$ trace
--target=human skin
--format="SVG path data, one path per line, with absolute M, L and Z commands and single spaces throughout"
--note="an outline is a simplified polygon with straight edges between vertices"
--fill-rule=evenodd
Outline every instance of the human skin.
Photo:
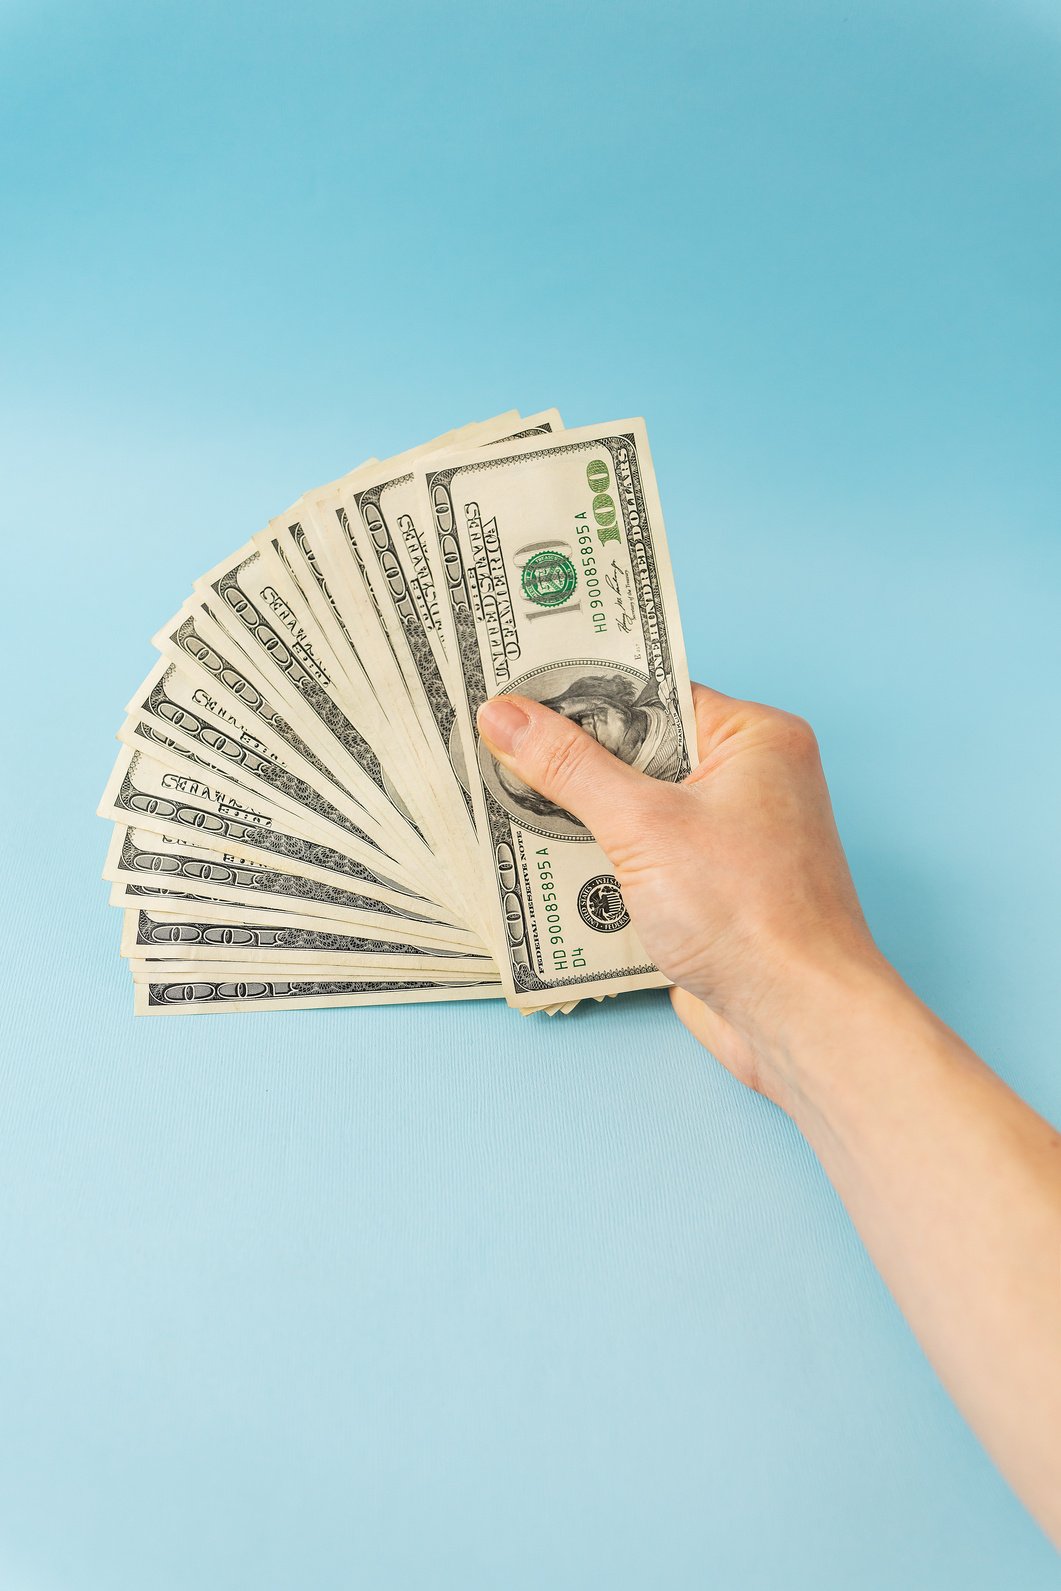
M 681 1022 L 741 1081 L 787 1111 L 810 1142 L 942 1381 L 1008 1481 L 1061 1549 L 1061 1138 L 912 993 L 876 947 L 863 915 L 838 834 L 815 737 L 804 720 L 694 685 L 700 763 L 682 784 L 662 783 L 632 769 L 569 720 L 524 697 L 496 698 L 479 709 L 479 730 L 495 756 L 523 780 L 586 824 L 609 857 L 635 927 L 648 953 L 673 983 L 671 1001 Z

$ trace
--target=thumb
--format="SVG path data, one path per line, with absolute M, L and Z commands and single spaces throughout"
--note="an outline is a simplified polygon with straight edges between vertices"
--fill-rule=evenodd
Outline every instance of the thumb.
M 630 824 L 663 789 L 658 782 L 628 766 L 575 723 L 551 709 L 521 696 L 509 695 L 490 699 L 480 706 L 477 717 L 479 731 L 488 748 L 511 774 L 583 823 L 608 851 L 613 840 L 630 833 Z

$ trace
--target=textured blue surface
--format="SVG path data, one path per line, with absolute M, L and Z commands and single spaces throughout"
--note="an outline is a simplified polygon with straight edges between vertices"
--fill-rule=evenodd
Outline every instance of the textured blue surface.
M 668 517 L 692 663 L 701 679 L 803 711 L 819 728 L 842 828 L 873 927 L 906 976 L 1039 1108 L 1061 1119 L 1057 1058 L 1059 426 L 1061 23 L 1049 0 L 1036 4 L 275 5 L 39 4 L 0 13 L 3 417 L 7 665 L 4 1062 L 0 1114 L 0 1586 L 17 1591 L 415 1587 L 1038 1588 L 1057 1584 L 1057 1562 L 948 1405 L 799 1135 L 694 1047 L 653 995 L 533 1023 L 493 1005 L 136 1023 L 99 872 L 106 834 L 93 815 L 123 705 L 151 662 L 148 639 L 201 572 L 312 483 L 491 410 L 557 403 L 570 423 L 646 413 Z

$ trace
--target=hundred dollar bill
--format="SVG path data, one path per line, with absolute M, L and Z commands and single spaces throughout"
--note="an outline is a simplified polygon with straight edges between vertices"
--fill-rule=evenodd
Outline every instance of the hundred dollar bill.
M 417 972 L 385 962 L 368 968 L 359 968 L 343 962 L 274 962 L 211 960 L 198 957 L 163 960 L 132 957 L 127 960 L 133 982 L 172 981 L 185 978 L 195 980 L 238 982 L 263 978 L 271 982 L 307 979 L 316 982 L 356 980 L 364 979 L 398 988 L 419 982 L 440 980 L 453 985 L 480 984 L 485 980 L 482 970 L 468 972 L 451 968 Z M 495 975 L 491 980 L 500 986 Z
M 296 873 L 305 879 L 355 889 L 390 906 L 397 916 L 409 911 L 412 916 L 442 920 L 441 909 L 390 879 L 385 879 L 347 853 L 291 831 L 285 812 L 227 783 L 221 783 L 208 771 L 158 759 L 123 745 L 97 812 L 119 823 L 126 822 L 221 853 L 239 851 L 251 859 L 257 857 L 277 869 Z M 163 758 L 167 748 L 157 748 Z
M 627 420 L 430 460 L 418 467 L 424 516 L 430 515 L 445 576 L 441 615 L 458 701 L 448 746 L 454 770 L 470 792 L 483 864 L 488 871 L 493 948 L 510 1004 L 530 1008 L 559 1004 L 578 996 L 666 985 L 636 937 L 611 865 L 586 829 L 573 817 L 525 786 L 492 758 L 475 733 L 475 711 L 487 697 L 510 692 L 527 695 L 574 719 L 626 762 L 654 777 L 677 782 L 689 772 L 696 742 L 690 686 L 660 503 L 643 421 Z
M 284 569 L 293 602 L 296 594 L 304 612 L 311 614 L 338 667 L 357 682 L 357 697 L 363 700 L 370 694 L 378 716 L 370 737 L 404 810 L 416 812 L 417 822 L 437 857 L 446 849 L 448 839 L 426 746 L 390 644 L 382 630 L 358 570 L 336 568 L 335 557 L 339 526 L 334 520 L 321 526 L 301 502 L 256 536 L 253 544 Z M 335 599 L 334 590 L 339 592 L 343 605 Z
M 429 537 L 430 527 L 422 518 L 417 470 L 420 455 L 396 468 L 389 463 L 358 474 L 340 498 L 343 543 L 362 572 L 381 626 L 388 637 L 427 734 L 432 735 L 436 724 L 430 705 L 435 692 L 444 688 L 436 675 L 444 667 L 437 595 L 438 576 Z M 440 439 L 422 452 L 429 458 L 443 451 L 491 446 L 508 439 L 561 431 L 560 413 L 553 409 L 514 422 L 508 415 L 466 429 L 466 435 L 450 442 Z
M 352 506 L 357 489 L 378 480 L 409 475 L 416 460 L 448 447 L 470 447 L 484 426 L 468 425 L 384 461 L 357 469 L 329 487 L 306 494 L 268 527 L 267 536 L 305 592 L 317 619 L 340 658 L 353 656 L 376 695 L 389 725 L 397 721 L 405 732 L 413 764 L 426 752 L 394 644 L 387 626 L 388 601 L 380 603 L 355 533 L 359 523 Z M 516 417 L 504 414 L 486 426 L 513 426 Z
M 357 779 L 344 779 L 333 756 L 318 754 L 280 710 L 262 675 L 239 645 L 214 621 L 207 609 L 193 600 L 155 636 L 154 643 L 166 659 L 195 681 L 195 700 L 205 712 L 223 722 L 245 727 L 245 741 L 306 787 L 318 789 L 364 837 L 376 845 L 391 864 L 397 851 L 418 877 L 438 868 L 422 843 L 404 849 L 391 843 L 375 815 L 355 792 L 359 787 Z
M 449 760 L 445 740 L 440 741 L 440 726 L 452 723 L 451 691 L 447 678 L 438 599 L 437 547 L 432 551 L 431 529 L 422 512 L 416 460 L 406 471 L 375 470 L 357 478 L 350 493 L 342 499 L 344 541 L 362 570 L 382 625 L 391 643 L 419 719 L 421 729 L 436 758 L 445 766 Z M 518 421 L 515 431 L 507 417 L 469 430 L 466 446 L 481 448 L 520 438 L 561 431 L 560 413 L 554 409 Z M 447 781 L 449 798 L 462 787 Z M 461 837 L 466 833 L 466 823 L 460 822 Z
M 519 1008 L 519 1014 L 524 1017 L 532 1017 L 540 1015 L 551 1017 L 557 1015 L 569 1015 L 581 1003 L 580 999 L 560 1004 L 530 1008 L 525 1007 Z M 596 998 L 603 1000 L 604 996 Z
M 470 982 L 424 978 L 400 986 L 376 980 L 256 980 L 236 981 L 208 980 L 174 980 L 134 984 L 134 1010 L 137 1015 L 156 1014 L 172 1015 L 211 1012 L 318 1008 L 500 998 L 503 992 L 498 981 Z
M 365 626 L 386 642 L 388 655 L 374 664 L 388 701 L 413 713 L 410 737 L 430 797 L 429 808 L 446 822 L 444 835 L 435 828 L 435 840 L 471 880 L 477 876 L 476 854 L 465 790 L 452 776 L 446 740 L 454 716 L 437 617 L 437 577 L 431 562 L 430 527 L 421 516 L 415 465 L 420 459 L 436 454 L 445 438 L 356 474 L 332 503 L 335 522 L 321 526 L 323 544 L 331 549 L 350 601 L 368 599 L 377 622 Z M 560 414 L 554 409 L 523 419 L 505 415 L 465 429 L 449 440 L 450 446 L 485 447 L 514 435 L 527 436 L 561 429 Z M 476 927 L 486 931 L 475 890 L 474 904 L 469 890 L 469 913 Z
M 421 628 L 428 611 L 419 616 L 413 604 L 424 601 L 424 586 L 409 566 L 415 545 L 418 572 L 427 580 L 422 531 L 418 532 L 411 515 L 415 492 L 414 463 L 444 447 L 480 445 L 524 425 L 513 413 L 470 426 L 346 477 L 340 490 L 309 495 L 269 528 L 270 543 L 297 577 L 303 567 L 311 573 L 299 582 L 312 600 L 319 623 L 336 648 L 360 656 L 390 723 L 404 736 L 407 767 L 423 789 L 422 805 L 435 847 L 468 858 L 467 814 L 460 810 L 460 791 L 453 784 L 447 759 L 436 745 L 428 700 L 435 689 L 435 664 Z M 342 609 L 356 619 L 356 639 L 342 619 Z M 322 576 L 325 570 L 342 601 L 337 603 Z
M 306 496 L 254 538 L 254 545 L 274 569 L 278 560 L 292 584 L 288 588 L 292 606 L 295 592 L 339 666 L 377 692 L 390 738 L 390 769 L 437 855 L 446 859 L 449 875 L 467 880 L 462 895 L 467 921 L 482 932 L 486 928 L 477 906 L 476 858 L 460 788 L 453 780 L 445 749 L 438 744 L 429 699 L 441 685 L 435 660 L 404 583 L 403 562 L 408 563 L 411 546 L 424 546 L 402 497 L 414 487 L 413 462 L 444 445 L 477 445 L 512 432 L 514 428 L 556 424 L 560 418 L 553 412 L 524 423 L 511 414 L 470 426 L 381 464 L 354 472 L 335 488 Z M 400 556 L 378 505 L 385 494 L 396 515 L 394 533 L 403 542 Z M 421 643 L 419 655 L 410 648 L 407 624 Z M 417 594 L 423 602 L 422 584 L 413 578 Z
M 262 922 L 297 927 L 309 933 L 357 933 L 355 929 L 339 926 L 334 919 L 318 916 L 294 903 L 294 909 L 262 904 L 257 900 L 246 900 L 235 904 L 218 899 L 212 899 L 200 892 L 193 897 L 181 891 L 156 888 L 145 890 L 141 887 L 116 883 L 111 886 L 110 904 L 127 911 L 144 911 L 160 918 L 194 918 L 220 924 L 231 923 L 236 915 L 243 921 Z M 486 953 L 478 949 L 473 954 Z
M 395 860 L 386 858 L 365 832 L 313 786 L 282 765 L 242 712 L 226 707 L 168 660 L 162 659 L 132 700 L 130 714 L 119 731 L 119 740 L 172 767 L 193 762 L 212 781 L 219 779 L 251 805 L 263 800 L 273 812 L 285 814 L 282 823 L 294 833 L 337 848 L 362 863 L 371 874 L 408 893 L 421 893 Z
M 121 945 L 122 957 L 146 961 L 196 960 L 265 964 L 278 963 L 301 965 L 304 973 L 310 966 L 320 963 L 346 967 L 350 976 L 385 965 L 401 969 L 400 976 L 415 978 L 434 973 L 466 972 L 482 978 L 492 976 L 492 958 L 437 947 L 430 952 L 404 941 L 380 939 L 336 932 L 336 925 L 319 922 L 316 927 L 305 927 L 305 920 L 276 912 L 268 913 L 230 907 L 214 919 L 199 908 L 178 914 L 140 908 L 126 910 Z
M 354 488 L 381 475 L 389 478 L 406 475 L 418 459 L 439 450 L 474 445 L 479 433 L 487 429 L 499 436 L 515 430 L 520 417 L 515 409 L 490 421 L 461 427 L 384 461 L 374 459 L 327 486 L 305 494 L 287 513 L 272 522 L 267 533 L 274 547 L 283 546 L 285 562 L 310 600 L 317 618 L 340 656 L 351 652 L 389 719 L 402 709 L 399 666 L 385 626 L 385 607 L 378 603 L 359 550 L 345 544 L 350 528 L 348 508 Z
M 412 814 L 384 771 L 384 764 L 373 742 L 382 724 L 378 703 L 335 658 L 285 568 L 270 547 L 264 550 L 250 543 L 195 583 L 208 612 L 244 651 L 268 691 L 322 760 L 338 763 L 345 781 L 407 857 L 419 847 L 423 853 L 422 811 Z
M 254 714 L 235 698 L 220 702 L 216 689 L 206 689 L 196 674 L 165 657 L 156 664 L 127 706 L 129 743 L 144 748 L 144 741 L 175 740 L 216 770 L 244 786 L 266 794 L 274 804 L 287 808 L 302 822 L 336 840 L 338 836 L 372 846 L 363 830 L 322 792 L 297 772 L 292 772 L 272 743 L 275 739 L 254 720 Z M 143 725 L 152 726 L 156 736 L 146 735 Z M 379 861 L 379 847 L 371 846 Z
M 121 886 L 121 895 L 112 895 L 112 904 L 185 903 L 202 899 L 310 915 L 338 924 L 338 931 L 386 939 L 400 938 L 430 951 L 440 945 L 476 954 L 485 948 L 475 934 L 403 910 L 400 916 L 380 900 L 352 890 L 268 866 L 260 858 L 197 847 L 133 825 L 116 822 L 103 872 L 104 879 Z

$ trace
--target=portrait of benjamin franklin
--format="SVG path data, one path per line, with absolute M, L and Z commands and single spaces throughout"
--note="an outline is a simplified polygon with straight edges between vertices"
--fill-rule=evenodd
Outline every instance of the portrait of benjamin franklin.
M 654 686 L 645 678 L 606 668 L 577 673 L 569 668 L 565 672 L 573 676 L 550 695 L 534 688 L 530 680 L 515 684 L 513 688 L 570 719 L 621 760 L 653 777 L 672 781 L 680 775 L 684 758 L 681 738 L 673 718 L 660 701 Z M 517 776 L 490 756 L 491 783 L 502 804 L 537 831 L 544 827 L 533 818 L 544 819 L 546 831 L 574 837 L 587 834 L 575 818 L 528 786 Z

